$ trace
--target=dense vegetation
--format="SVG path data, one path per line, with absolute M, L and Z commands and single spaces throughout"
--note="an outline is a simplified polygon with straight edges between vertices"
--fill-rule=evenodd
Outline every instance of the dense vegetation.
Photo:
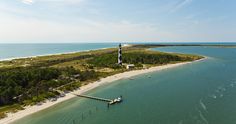
M 35 58 L 29 58 L 7 61 L 0 62 L 0 118 L 5 116 L 4 112 L 9 110 L 22 109 L 20 105 L 24 105 L 35 104 L 46 99 L 53 98 L 57 96 L 60 96 L 62 91 L 69 91 L 74 90 L 81 86 L 91 81 L 99 79 L 99 78 L 125 71 L 125 67 L 117 65 L 117 49 L 107 49 L 105 50 L 98 50 L 87 52 L 76 53 L 59 55 L 39 57 Z M 149 48 L 149 46 L 137 46 L 133 47 L 124 48 L 123 57 L 123 62 L 129 64 L 135 64 L 136 68 L 134 69 L 139 69 L 145 65 L 152 66 L 170 63 L 175 63 L 185 61 L 190 61 L 202 58 L 201 57 L 192 55 L 172 54 L 151 51 L 144 48 Z
M 23 68 L 6 69 L 2 69 L 0 72 L 0 106 L 4 105 L 16 103 L 22 103 L 27 104 L 27 99 L 29 103 L 30 102 L 37 102 L 42 100 L 46 98 L 53 97 L 59 94 L 55 91 L 52 89 L 72 82 L 73 81 L 84 81 L 88 79 L 95 78 L 97 78 L 97 74 L 93 71 L 82 71 L 76 70 L 72 67 L 63 68 L 59 69 L 48 67 L 21 67 Z M 75 79 L 74 75 L 78 75 Z
M 125 52 L 124 51 L 122 61 L 123 59 L 123 63 L 132 64 L 150 64 L 157 65 L 171 63 L 187 61 L 191 61 L 196 59 L 200 59 L 199 56 L 193 56 L 195 55 L 190 56 L 174 54 L 162 53 L 158 52 L 144 51 L 133 51 L 131 52 Z M 108 54 L 94 57 L 90 60 L 87 62 L 95 66 L 100 67 L 118 68 L 120 66 L 117 66 L 117 58 L 118 54 L 116 53 L 111 53 L 113 54 Z

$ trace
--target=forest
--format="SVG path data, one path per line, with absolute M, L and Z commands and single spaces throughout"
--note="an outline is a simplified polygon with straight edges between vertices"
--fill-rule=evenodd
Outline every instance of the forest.
M 76 82 L 84 81 L 88 79 L 94 79 L 98 77 L 94 71 L 84 71 L 76 70 L 72 67 L 62 68 L 59 69 L 50 67 L 25 67 L 23 68 L 16 68 L 8 70 L 9 69 L 2 69 L 0 72 L 0 105 L 6 105 L 16 103 L 24 103 L 22 104 L 33 103 L 38 102 L 47 98 L 54 97 L 59 94 L 58 93 L 58 92 L 52 89 L 69 83 L 73 81 L 78 81 Z M 75 75 L 79 75 L 77 78 L 73 77 Z

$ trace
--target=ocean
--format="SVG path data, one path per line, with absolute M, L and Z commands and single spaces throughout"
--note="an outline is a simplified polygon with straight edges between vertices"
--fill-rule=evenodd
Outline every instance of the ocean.
M 37 43 L 39 44 L 0 44 L 0 60 L 4 60 L 8 59 L 17 58 L 27 57 L 34 56 L 46 55 L 55 54 L 65 53 L 81 51 L 97 49 L 114 47 L 118 46 L 118 43 L 72 43 L 68 44 L 64 43 L 57 44 L 53 43 L 49 44 Z
M 108 109 L 106 103 L 82 98 L 74 98 L 44 110 L 21 119 L 13 124 L 112 124 L 192 124 L 236 124 L 236 74 L 236 48 L 204 47 L 163 47 L 152 49 L 165 52 L 173 52 L 194 54 L 206 56 L 205 60 L 157 72 L 154 72 L 133 77 L 133 80 L 127 79 L 123 79 L 97 88 L 86 93 L 86 94 L 106 98 L 113 98 L 122 95 L 124 99 L 123 103 L 112 106 Z

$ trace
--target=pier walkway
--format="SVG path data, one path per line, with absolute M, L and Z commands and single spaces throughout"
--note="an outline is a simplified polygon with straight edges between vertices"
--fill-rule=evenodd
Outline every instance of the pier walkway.
M 119 97 L 113 100 L 111 99 L 102 98 L 91 96 L 86 95 L 72 94 L 79 97 L 81 97 L 95 100 L 102 101 L 106 102 L 111 105 L 113 104 L 122 102 L 122 96 Z
M 96 97 L 85 95 L 73 94 L 79 97 L 82 97 L 96 100 L 101 101 L 107 102 L 111 102 L 113 100 L 109 99 L 108 99 Z

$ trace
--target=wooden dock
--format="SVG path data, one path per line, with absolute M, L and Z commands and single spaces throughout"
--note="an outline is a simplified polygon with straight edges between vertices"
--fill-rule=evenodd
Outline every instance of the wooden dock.
M 108 99 L 96 97 L 85 95 L 73 94 L 79 97 L 87 98 L 96 100 L 100 101 L 109 102 L 113 101 L 110 99 Z
M 79 97 L 81 97 L 91 99 L 101 101 L 107 102 L 108 104 L 113 105 L 113 104 L 122 102 L 122 96 L 119 97 L 113 100 L 111 99 L 101 98 L 92 96 L 84 95 L 76 94 L 72 94 Z

